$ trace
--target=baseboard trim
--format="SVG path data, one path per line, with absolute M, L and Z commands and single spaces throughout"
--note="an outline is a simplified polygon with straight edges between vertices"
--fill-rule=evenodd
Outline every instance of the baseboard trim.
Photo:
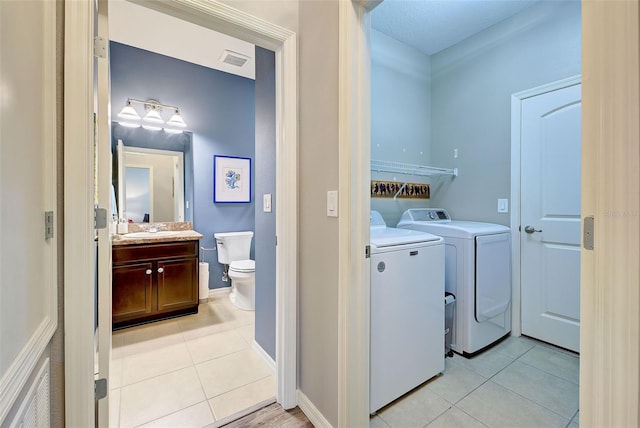
M 306 397 L 307 396 L 298 389 L 297 396 L 298 406 L 307 417 L 315 428 L 333 428 L 332 426 L 310 400 Z
M 200 299 L 200 303 L 206 303 L 209 299 L 229 294 L 231 290 L 231 286 L 224 286 L 226 287 L 222 287 L 213 289 L 209 289 L 209 291 L 207 299 Z
M 275 377 L 276 375 L 276 363 L 271 357 L 258 343 L 254 338 L 252 347 L 260 356 L 267 365 L 270 370 Z

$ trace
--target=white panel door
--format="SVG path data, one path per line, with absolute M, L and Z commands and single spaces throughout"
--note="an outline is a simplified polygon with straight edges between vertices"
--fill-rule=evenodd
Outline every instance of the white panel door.
M 579 84 L 522 100 L 521 140 L 521 217 L 520 221 L 522 320 L 522 333 L 526 335 L 578 352 L 579 348 L 580 274 L 581 134 L 581 85 Z

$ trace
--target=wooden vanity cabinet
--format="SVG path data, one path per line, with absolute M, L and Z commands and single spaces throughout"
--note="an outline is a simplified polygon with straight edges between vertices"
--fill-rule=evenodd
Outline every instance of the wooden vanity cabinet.
M 198 241 L 181 241 L 175 242 L 113 246 L 112 255 L 112 322 L 114 330 L 133 325 L 197 312 L 199 300 L 198 291 Z

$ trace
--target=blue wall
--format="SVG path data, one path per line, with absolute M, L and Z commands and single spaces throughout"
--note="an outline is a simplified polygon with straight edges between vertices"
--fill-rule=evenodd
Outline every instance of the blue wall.
M 260 346 L 275 360 L 276 278 L 276 212 L 277 208 L 275 166 L 276 160 L 275 97 L 275 53 L 256 46 L 255 62 L 256 66 L 255 96 L 256 114 L 255 164 L 257 181 L 255 189 L 257 201 L 255 215 L 256 296 L 255 329 L 255 337 Z M 264 194 L 272 194 L 272 212 L 268 213 L 263 212 L 262 205 L 262 198 Z
M 213 204 L 213 155 L 225 155 L 255 158 L 255 82 L 251 80 L 114 42 L 110 43 L 112 119 L 117 121 L 117 114 L 129 97 L 142 100 L 153 99 L 165 104 L 178 106 L 192 136 L 194 190 L 193 201 L 193 217 L 194 229 L 203 234 L 201 245 L 210 248 L 215 247 L 214 232 L 254 230 L 255 221 L 254 204 Z M 207 252 L 202 258 L 210 264 L 210 289 L 231 285 L 221 281 L 222 267 L 217 261 L 217 252 Z M 255 171 L 252 171 L 252 189 L 255 189 Z

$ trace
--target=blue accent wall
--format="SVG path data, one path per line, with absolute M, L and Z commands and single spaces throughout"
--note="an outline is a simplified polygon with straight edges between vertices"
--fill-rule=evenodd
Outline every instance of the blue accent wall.
M 256 117 L 255 112 L 255 81 L 118 43 L 110 42 L 112 120 L 117 121 L 117 115 L 129 97 L 142 100 L 154 99 L 164 104 L 178 106 L 192 136 L 193 188 L 193 217 L 194 229 L 203 234 L 201 246 L 215 248 L 214 232 L 255 230 L 255 191 L 250 204 L 213 204 L 213 155 L 222 155 L 255 158 Z M 229 286 L 229 282 L 221 281 L 223 267 L 217 261 L 217 253 L 212 251 L 204 253 L 203 261 L 209 262 L 210 273 L 209 288 Z M 255 189 L 255 169 L 252 173 L 252 189 Z
M 256 113 L 255 164 L 256 176 L 255 245 L 256 269 L 256 293 L 255 338 L 259 345 L 275 360 L 276 304 L 276 210 L 277 210 L 275 165 L 276 161 L 275 72 L 275 54 L 271 51 L 256 47 L 255 62 L 256 66 L 255 97 Z M 272 212 L 267 213 L 263 212 L 262 199 L 264 194 L 272 194 Z

